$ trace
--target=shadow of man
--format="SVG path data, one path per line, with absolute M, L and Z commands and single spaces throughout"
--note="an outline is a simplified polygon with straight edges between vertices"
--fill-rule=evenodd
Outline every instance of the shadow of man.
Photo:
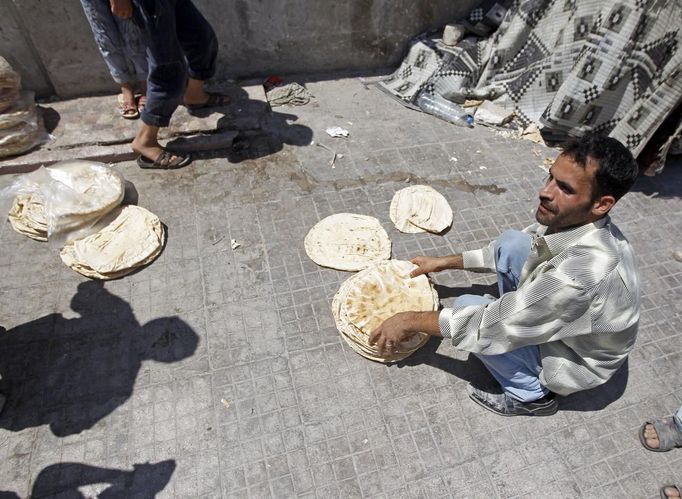
M 191 357 L 198 344 L 198 336 L 185 322 L 176 317 L 166 317 L 153 320 L 142 326 L 137 321 L 129 304 L 106 290 L 101 281 L 90 281 L 80 284 L 70 306 L 81 317 L 67 320 L 60 314 L 52 314 L 21 325 L 0 334 L 0 392 L 7 395 L 6 407 L 0 417 L 0 427 L 15 431 L 48 423 L 54 435 L 59 437 L 75 434 L 88 429 L 130 398 L 138 372 L 144 359 L 168 363 Z
M 134 464 L 132 471 L 96 467 L 80 463 L 65 462 L 48 466 L 39 473 L 33 485 L 31 497 L 36 499 L 55 495 L 61 498 L 70 499 L 85 499 L 89 497 L 97 497 L 101 499 L 122 499 L 126 498 L 152 499 L 166 487 L 176 467 L 175 460 L 168 460 L 153 464 L 149 463 L 141 464 Z M 21 497 L 13 492 L 0 491 L 0 499 L 13 499 Z
M 215 114 L 223 115 L 216 120 L 216 129 L 210 133 L 193 137 L 175 137 L 167 143 L 167 149 L 180 152 L 191 152 L 195 159 L 206 159 L 225 158 L 232 163 L 238 163 L 245 160 L 252 160 L 271 155 L 282 150 L 284 145 L 309 146 L 313 137 L 313 132 L 308 126 L 292 123 L 299 119 L 296 115 L 273 111 L 267 102 L 251 99 L 244 89 L 230 85 L 219 89 L 219 93 L 230 95 L 232 103 L 222 108 L 216 108 L 188 111 L 181 109 L 177 113 L 176 120 L 181 121 L 184 112 L 200 118 L 208 118 Z M 231 146 L 225 146 L 221 136 L 234 136 Z

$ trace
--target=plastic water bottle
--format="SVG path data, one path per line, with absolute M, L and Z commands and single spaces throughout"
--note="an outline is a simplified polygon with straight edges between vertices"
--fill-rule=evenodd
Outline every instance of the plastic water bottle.
M 430 95 L 425 93 L 421 93 L 417 100 L 417 104 L 422 111 L 459 126 L 473 127 L 474 118 L 461 107 L 453 102 L 446 99 L 439 95 Z

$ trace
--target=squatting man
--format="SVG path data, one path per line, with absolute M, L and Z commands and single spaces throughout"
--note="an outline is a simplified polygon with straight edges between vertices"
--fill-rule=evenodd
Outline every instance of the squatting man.
M 469 395 L 478 404 L 500 415 L 552 415 L 559 409 L 555 394 L 564 395 L 598 386 L 610 379 L 626 359 L 635 342 L 639 320 L 640 286 L 632 247 L 609 217 L 609 211 L 634 183 L 638 173 L 637 164 L 628 150 L 615 139 L 590 134 L 567 144 L 550 169 L 546 183 L 539 193 L 539 204 L 535 215 L 537 222 L 522 231 L 506 231 L 486 248 L 443 257 L 418 256 L 410 261 L 417 265 L 410 277 L 452 269 L 497 273 L 500 299 L 471 295 L 458 296 L 453 307 L 433 312 L 402 312 L 384 321 L 371 335 L 369 342 L 383 352 L 393 352 L 400 343 L 419 331 L 450 339 L 456 348 L 471 352 L 481 360 L 500 386 L 486 387 L 468 386 Z

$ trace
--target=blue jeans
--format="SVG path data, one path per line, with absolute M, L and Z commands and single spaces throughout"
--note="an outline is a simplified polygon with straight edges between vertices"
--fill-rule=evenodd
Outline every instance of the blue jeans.
M 498 355 L 489 355 L 475 354 L 492 374 L 507 394 L 522 402 L 529 402 L 541 398 L 550 392 L 541 385 L 538 377 L 542 369 L 538 345 L 531 345 Z M 518 285 L 522 269 L 530 253 L 531 245 L 531 239 L 528 234 L 518 231 L 506 231 L 498 238 L 495 248 L 496 269 L 500 294 L 516 290 Z M 491 299 L 477 295 L 462 295 L 455 300 L 454 305 L 458 307 L 491 303 Z
M 682 432 L 682 406 L 680 406 L 674 415 L 674 420 L 677 426 L 679 431 Z
M 131 84 L 137 81 L 143 81 L 147 79 L 147 69 L 146 50 L 140 28 L 130 19 L 122 19 L 112 14 L 109 0 L 81 0 L 82 7 L 92 30 L 95 41 L 114 81 L 119 84 L 127 83 Z
M 147 57 L 149 68 L 147 95 L 147 102 L 141 116 L 142 121 L 146 124 L 154 126 L 168 126 L 171 116 L 183 99 L 188 77 L 202 81 L 214 76 L 218 46 L 216 36 L 210 25 L 190 0 L 133 0 L 135 7 L 135 20 L 143 29 L 147 46 Z

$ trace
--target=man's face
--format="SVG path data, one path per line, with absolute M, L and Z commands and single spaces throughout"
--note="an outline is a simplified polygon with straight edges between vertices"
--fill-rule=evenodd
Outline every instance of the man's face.
M 545 185 L 539 193 L 540 203 L 536 212 L 536 219 L 540 224 L 548 226 L 551 232 L 556 232 L 595 221 L 603 215 L 594 213 L 593 208 L 599 203 L 593 199 L 594 178 L 597 168 L 597 164 L 593 159 L 588 157 L 587 165 L 583 168 L 569 157 L 562 154 L 556 160 L 550 170 L 549 176 Z

